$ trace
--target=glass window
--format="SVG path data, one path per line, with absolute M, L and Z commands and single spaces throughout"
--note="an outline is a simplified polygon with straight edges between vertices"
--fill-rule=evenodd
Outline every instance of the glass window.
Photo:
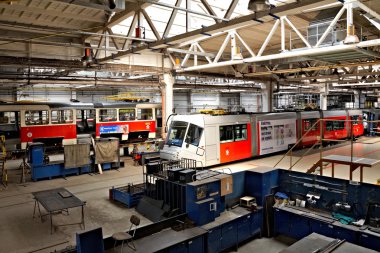
M 119 109 L 119 121 L 126 121 L 135 120 L 135 109 Z
M 233 126 L 220 126 L 220 142 L 233 142 L 234 140 L 234 130 Z
M 73 123 L 73 111 L 71 110 L 54 110 L 52 111 L 51 112 L 51 120 L 52 124 L 60 124 L 69 123 Z
M 333 121 L 333 130 L 340 130 L 344 129 L 344 121 Z
M 352 124 L 355 125 L 359 125 L 357 124 L 361 123 L 361 117 L 358 115 L 353 115 L 355 116 L 351 116 L 351 120 L 353 120 Z
M 167 144 L 181 147 L 183 142 L 188 124 L 187 122 L 177 121 L 173 121 L 169 130 L 167 141 Z
M 153 118 L 153 116 L 152 109 L 137 109 L 137 119 L 140 120 L 152 120 Z
M 333 121 L 326 121 L 326 131 L 332 131 L 333 129 Z
M 48 111 L 26 111 L 25 114 L 25 124 L 28 125 L 45 125 L 49 123 L 49 115 Z
M 313 128 L 310 130 L 317 130 L 318 128 L 318 124 L 314 124 L 317 122 L 317 119 L 305 119 L 304 122 L 304 130 L 305 132 L 309 130 L 312 126 Z
M 156 119 L 157 127 L 162 127 L 162 109 L 157 108 L 156 111 Z
M 186 139 L 185 142 L 193 145 L 198 147 L 199 143 L 203 130 L 204 129 L 200 127 L 193 124 L 190 124 Z
M 0 112 L 0 124 L 8 124 L 15 123 L 16 121 L 16 113 L 14 112 Z
M 235 130 L 235 136 L 234 134 L 235 140 L 236 141 L 247 140 L 247 125 L 245 124 L 241 125 L 236 125 L 234 126 Z
M 100 122 L 107 122 L 116 121 L 117 119 L 117 109 L 100 109 L 99 112 L 99 118 Z

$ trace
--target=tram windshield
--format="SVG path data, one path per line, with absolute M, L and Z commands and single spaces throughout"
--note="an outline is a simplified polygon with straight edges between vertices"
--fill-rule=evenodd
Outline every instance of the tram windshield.
M 179 121 L 173 121 L 170 128 L 168 135 L 167 141 L 167 145 L 172 145 L 181 147 L 183 142 L 188 125 L 188 123 L 187 122 Z

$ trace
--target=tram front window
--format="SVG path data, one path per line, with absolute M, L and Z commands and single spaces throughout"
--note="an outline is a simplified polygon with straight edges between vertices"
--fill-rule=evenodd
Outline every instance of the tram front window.
M 181 147 L 183 142 L 188 125 L 188 123 L 186 122 L 178 121 L 174 121 L 173 123 L 172 121 L 171 127 L 169 131 L 167 141 L 167 145 L 172 145 Z

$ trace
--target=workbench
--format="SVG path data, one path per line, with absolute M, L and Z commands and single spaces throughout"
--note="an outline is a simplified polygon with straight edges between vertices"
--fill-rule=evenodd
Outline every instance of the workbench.
M 69 225 L 78 224 L 83 225 L 83 229 L 85 229 L 84 208 L 85 202 L 81 200 L 74 195 L 65 188 L 56 188 L 54 189 L 36 192 L 33 192 L 32 195 L 34 196 L 35 202 L 33 216 L 35 219 L 36 209 L 37 207 L 39 215 L 42 222 L 42 217 L 46 215 L 50 216 L 50 221 L 51 235 L 53 231 L 53 214 L 61 213 L 64 212 L 68 213 L 69 208 L 81 207 L 81 222 L 76 223 L 57 225 L 55 226 Z M 40 205 L 42 205 L 48 213 L 44 215 L 41 215 Z
M 238 249 L 239 243 L 255 236 L 256 235 L 261 235 L 262 219 L 263 221 L 262 207 L 258 207 L 257 212 L 251 212 L 246 209 L 241 207 L 237 207 L 228 211 L 225 211 L 218 217 L 214 221 L 202 226 L 202 228 L 208 230 L 208 244 L 207 242 L 208 252 L 220 252 L 229 248 L 233 248 Z
M 316 252 L 320 249 L 327 245 L 335 239 L 328 237 L 315 233 L 313 233 L 308 236 L 300 240 L 289 247 L 281 251 L 280 253 L 309 253 Z M 378 252 L 348 242 L 344 242 L 338 246 L 333 252 L 336 253 L 346 253 L 350 252 L 361 253 L 373 253 Z
M 358 168 L 360 168 L 360 182 L 363 182 L 363 168 L 366 167 L 370 167 L 374 166 L 379 163 L 380 163 L 380 160 L 365 158 L 359 157 L 355 157 L 339 155 L 330 155 L 323 157 L 321 160 L 322 164 L 324 162 L 328 162 L 332 164 L 332 176 L 330 177 L 334 177 L 335 171 L 335 163 L 340 164 L 349 165 L 350 167 L 350 180 L 354 179 L 353 178 L 353 172 Z M 322 170 L 320 170 L 321 175 L 323 174 Z
M 195 228 L 190 228 L 179 231 L 176 231 L 170 228 L 161 231 L 145 237 L 133 241 L 136 247 L 136 251 L 128 247 L 123 247 L 123 253 L 136 253 L 159 252 L 164 251 L 169 253 L 172 252 L 185 252 L 191 253 L 195 252 L 200 253 L 206 252 L 204 251 L 205 245 L 204 238 L 207 231 L 198 227 L 193 227 Z M 114 251 L 110 250 L 107 252 L 119 252 L 119 248 Z

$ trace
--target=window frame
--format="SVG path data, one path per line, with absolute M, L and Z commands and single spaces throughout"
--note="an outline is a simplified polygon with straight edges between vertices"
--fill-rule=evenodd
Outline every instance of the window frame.
M 50 113 L 51 120 L 51 124 L 55 125 L 62 124 L 74 124 L 74 111 L 71 109 L 59 109 L 55 110 L 51 110 Z M 68 122 L 67 123 L 65 119 L 64 122 L 60 122 L 59 119 L 59 118 L 63 117 L 64 119 L 66 115 L 66 112 L 70 112 L 71 114 L 71 115 L 69 114 L 71 118 L 71 121 Z M 53 122 L 53 112 L 57 112 L 57 114 L 56 116 L 58 120 L 57 123 Z M 63 115 L 59 115 L 58 111 L 59 112 L 63 112 Z
M 108 122 L 117 122 L 118 117 L 118 113 L 116 108 L 101 108 L 103 109 L 99 109 L 99 122 L 105 123 Z M 114 117 L 112 117 L 112 120 L 106 120 L 108 121 L 102 120 L 102 113 L 100 112 L 104 111 L 107 111 L 107 115 L 106 113 L 107 118 L 109 116 L 109 112 L 108 111 L 111 111 L 109 110 L 115 111 Z
M 197 147 L 199 146 L 200 140 L 202 136 L 204 130 L 205 129 L 197 125 L 190 123 L 187 129 L 186 137 L 185 139 L 185 143 L 190 144 Z M 189 135 L 189 134 L 191 127 L 195 127 L 195 129 L 200 129 L 201 131 L 197 138 L 194 137 L 192 140 Z M 193 142 L 196 140 L 197 140 L 197 142 Z
M 25 125 L 29 126 L 40 125 L 49 125 L 50 120 L 49 116 L 50 116 L 49 110 L 25 110 L 24 114 L 25 118 Z M 35 123 L 33 124 L 29 123 L 27 115 L 28 113 L 30 114 L 31 112 L 33 119 L 35 113 L 41 114 L 39 112 L 43 113 L 42 114 L 42 117 L 41 122 Z M 44 115 L 45 113 L 45 120 L 43 119 Z M 39 118 L 38 121 L 40 120 Z

